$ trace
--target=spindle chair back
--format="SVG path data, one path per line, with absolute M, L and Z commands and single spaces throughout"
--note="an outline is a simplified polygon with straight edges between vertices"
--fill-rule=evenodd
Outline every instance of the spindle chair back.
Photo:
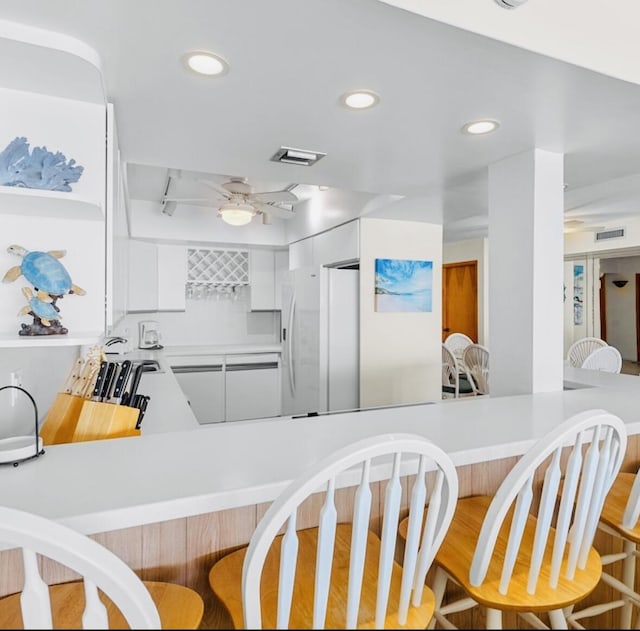
M 227 555 L 213 566 L 210 575 L 212 589 L 228 610 L 236 628 L 399 628 L 425 628 L 433 614 L 433 594 L 425 585 L 425 577 L 452 517 L 457 498 L 458 484 L 456 471 L 449 457 L 438 447 L 423 437 L 410 434 L 391 434 L 371 437 L 347 446 L 322 459 L 292 482 L 270 506 L 253 535 L 248 547 Z M 321 498 L 316 527 L 297 530 L 299 506 L 319 492 Z M 339 523 L 335 495 L 343 486 L 356 486 L 351 520 Z M 385 483 L 381 536 L 369 528 L 376 495 L 372 491 L 376 482 Z M 400 565 L 396 559 L 401 547 L 396 545 L 404 496 L 408 498 L 409 534 Z M 402 478 L 410 479 L 408 496 L 404 495 Z

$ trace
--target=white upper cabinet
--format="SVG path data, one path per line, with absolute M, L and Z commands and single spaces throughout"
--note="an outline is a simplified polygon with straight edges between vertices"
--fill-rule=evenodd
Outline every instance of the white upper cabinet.
M 158 244 L 133 239 L 129 240 L 129 279 L 128 312 L 184 311 L 186 307 L 185 292 L 185 286 L 187 273 L 187 252 L 184 246 L 176 245 Z
M 337 227 L 312 237 L 313 241 L 313 260 L 315 266 L 328 265 L 334 265 L 359 260 L 359 221 L 355 220 Z
M 186 307 L 185 290 L 187 275 L 187 251 L 184 246 L 159 244 L 157 248 L 157 260 L 158 278 L 157 282 L 158 292 L 158 311 L 185 311 Z
M 72 191 L 55 191 L 38 188 L 16 187 L 3 178 L 0 188 L 0 274 L 4 275 L 9 268 L 21 265 L 21 259 L 7 252 L 8 246 L 15 244 L 31 251 L 65 250 L 65 254 L 60 260 L 74 283 L 85 291 L 85 295 L 67 294 L 57 300 L 60 322 L 69 334 L 18 336 L 22 324 L 33 324 L 32 315 L 15 315 L 29 304 L 21 290 L 32 285 L 21 275 L 15 282 L 0 285 L 0 346 L 85 344 L 98 342 L 105 332 L 106 255 L 105 244 L 106 103 L 98 58 L 93 50 L 73 38 L 0 20 L 0 51 L 2 58 L 12 60 L 0 67 L 0 152 L 17 138 L 25 138 L 31 154 L 36 147 L 63 154 L 67 166 L 81 166 L 83 170 L 78 181 L 68 183 Z
M 286 250 L 252 249 L 249 254 L 250 286 L 250 311 L 269 311 L 281 309 L 281 286 L 283 275 L 288 265 L 288 254 Z
M 128 312 L 153 312 L 158 310 L 158 265 L 157 246 L 153 243 L 131 239 L 129 243 L 128 253 L 129 263 L 128 300 Z
M 334 266 L 344 263 L 359 261 L 359 220 L 354 220 L 345 224 L 291 244 L 289 248 L 289 269 L 294 270 L 302 267 L 321 266 L 325 265 Z

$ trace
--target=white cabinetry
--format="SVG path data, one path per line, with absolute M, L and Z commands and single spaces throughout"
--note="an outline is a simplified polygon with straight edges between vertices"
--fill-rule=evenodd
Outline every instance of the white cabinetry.
M 128 312 L 184 311 L 186 307 L 185 296 L 186 268 L 186 249 L 182 246 L 178 246 L 152 243 L 131 239 L 129 243 L 129 256 L 130 266 L 128 308 Z
M 250 355 L 248 356 L 232 356 L 228 357 L 225 368 L 226 375 L 225 392 L 226 390 L 225 421 L 232 421 L 277 416 L 281 413 L 280 392 L 280 372 L 277 354 L 264 356 Z
M 186 310 L 185 288 L 187 272 L 187 263 L 186 248 L 182 246 L 159 244 L 157 248 L 158 291 L 158 311 L 182 311 Z
M 129 244 L 129 266 L 130 270 L 129 279 L 128 312 L 135 312 L 156 311 L 158 303 L 158 270 L 157 247 L 152 243 L 130 239 Z
M 168 357 L 169 363 L 199 423 L 226 422 L 278 416 L 281 412 L 280 362 L 278 353 L 253 353 L 249 354 L 172 356 Z
M 313 262 L 315 266 L 328 265 L 332 265 L 359 260 L 359 221 L 355 220 L 337 227 L 312 237 L 313 241 Z
M 289 248 L 289 269 L 294 270 L 303 267 L 333 266 L 359 260 L 359 220 L 354 220 L 327 231 L 291 244 Z
M 179 384 L 198 422 L 202 424 L 206 423 L 221 422 L 225 420 L 225 384 L 224 361 L 222 357 L 206 357 L 206 363 L 195 366 L 189 358 L 181 358 L 178 364 L 172 363 L 172 369 Z
M 281 310 L 281 291 L 283 275 L 288 266 L 288 254 L 286 250 L 251 249 L 249 257 L 250 281 L 250 309 L 254 311 Z

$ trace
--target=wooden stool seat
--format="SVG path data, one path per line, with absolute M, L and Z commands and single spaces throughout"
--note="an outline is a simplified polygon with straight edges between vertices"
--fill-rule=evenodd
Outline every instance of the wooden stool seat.
M 291 613 L 290 628 L 301 629 L 311 628 L 313 606 L 315 561 L 317 545 L 318 528 L 299 530 L 299 562 L 297 567 L 293 598 L 296 604 Z M 212 590 L 225 606 L 236 628 L 244 628 L 243 619 L 241 584 L 242 569 L 247 549 L 242 548 L 226 556 L 211 568 L 209 579 Z M 351 537 L 351 524 L 338 524 L 336 531 L 336 546 L 334 552 L 334 561 L 327 612 L 326 627 L 330 629 L 345 628 L 345 607 L 349 565 L 343 561 L 348 560 Z M 375 628 L 375 616 L 378 563 L 381 540 L 370 530 L 368 534 L 362 597 L 358 618 L 358 628 Z M 282 536 L 278 536 L 274 541 L 264 565 L 261 588 L 264 628 L 276 628 L 277 583 Z M 407 623 L 401 628 L 424 629 L 432 618 L 434 607 L 433 592 L 425 585 L 421 606 L 410 609 Z M 399 601 L 402 568 L 396 562 L 393 568 L 389 601 L 393 605 Z M 385 628 L 400 629 L 397 619 L 396 609 L 386 618 Z
M 203 615 L 204 607 L 202 599 L 195 591 L 182 586 L 163 582 L 143 581 L 150 593 L 160 615 L 162 629 L 198 629 Z M 51 585 L 49 589 L 54 629 L 82 629 L 81 621 L 84 605 L 84 589 L 81 581 Z M 20 607 L 20 592 L 0 599 L 0 629 L 22 629 L 23 625 Z M 129 627 L 120 612 L 110 599 L 101 593 L 100 597 L 107 608 L 110 629 L 128 629 Z
M 623 517 L 631 492 L 632 487 L 636 477 L 635 473 L 622 473 L 618 474 L 607 496 L 601 516 L 601 521 L 617 532 L 626 539 L 635 543 L 640 543 L 640 524 L 636 523 L 633 528 L 626 528 L 622 525 Z
M 540 582 L 535 594 L 528 594 L 526 587 L 531 558 L 530 552 L 536 525 L 536 518 L 528 516 L 521 547 L 507 594 L 501 594 L 497 588 L 500 581 L 500 575 L 511 523 L 510 515 L 505 521 L 498 536 L 495 551 L 485 581 L 479 586 L 473 586 L 469 581 L 469 570 L 482 524 L 492 496 L 480 496 L 459 499 L 457 509 L 444 541 L 436 556 L 435 563 L 445 569 L 465 590 L 471 598 L 488 607 L 505 610 L 532 612 L 542 612 L 565 607 L 581 600 L 594 590 L 600 578 L 602 568 L 599 556 L 595 549 L 591 549 L 585 569 L 578 569 L 573 579 L 569 580 L 561 573 L 557 589 L 551 589 L 548 584 L 554 529 L 550 529 L 550 536 L 543 560 Z

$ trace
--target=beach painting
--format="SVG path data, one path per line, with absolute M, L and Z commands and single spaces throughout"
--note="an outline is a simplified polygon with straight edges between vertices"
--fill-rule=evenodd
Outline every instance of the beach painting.
M 432 312 L 432 295 L 433 261 L 396 259 L 375 259 L 375 312 Z

